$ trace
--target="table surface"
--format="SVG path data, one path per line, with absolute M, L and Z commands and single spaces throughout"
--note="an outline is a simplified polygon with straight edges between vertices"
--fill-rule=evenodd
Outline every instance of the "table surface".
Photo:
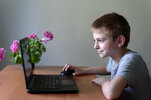
M 91 82 L 92 79 L 96 78 L 96 75 L 88 75 L 74 76 L 74 78 L 79 89 L 79 93 L 71 94 L 30 94 L 26 92 L 26 88 L 25 84 L 24 75 L 23 71 L 22 66 L 14 65 L 8 65 L 1 71 L 0 72 L 0 100 L 94 100 L 106 100 L 106 99 L 103 94 L 102 91 L 101 87 Z M 38 66 L 36 67 L 35 68 L 34 73 L 43 74 L 60 74 L 62 67 L 60 66 Z M 83 67 L 81 66 L 80 66 L 78 67 Z

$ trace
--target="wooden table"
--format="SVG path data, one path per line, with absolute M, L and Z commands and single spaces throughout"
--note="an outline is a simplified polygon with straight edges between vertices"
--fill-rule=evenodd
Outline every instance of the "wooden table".
M 22 66 L 12 65 L 8 65 L 1 71 L 0 72 L 0 100 L 106 100 L 102 92 L 101 87 L 100 87 L 90 81 L 95 78 L 96 78 L 96 75 L 89 75 L 75 76 L 74 78 L 79 89 L 79 93 L 75 94 L 30 94 L 26 92 L 26 90 L 24 76 L 22 68 Z M 35 68 L 34 73 L 43 74 L 60 74 L 62 67 L 52 66 L 39 66 Z

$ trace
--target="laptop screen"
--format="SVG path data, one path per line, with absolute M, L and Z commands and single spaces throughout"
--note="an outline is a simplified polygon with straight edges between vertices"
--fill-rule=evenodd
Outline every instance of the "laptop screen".
M 27 37 L 25 38 L 21 40 L 20 39 L 20 44 L 22 59 L 22 65 L 24 69 L 25 78 L 26 80 L 26 85 L 28 89 L 28 85 L 30 81 L 30 79 L 32 75 L 32 65 L 30 55 L 30 51 L 29 47 L 28 38 Z

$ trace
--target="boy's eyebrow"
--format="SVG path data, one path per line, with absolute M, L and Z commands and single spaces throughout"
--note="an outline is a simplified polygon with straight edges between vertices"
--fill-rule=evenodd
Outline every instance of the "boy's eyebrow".
M 102 39 L 106 39 L 104 38 L 96 38 L 97 40 Z
M 96 38 L 96 40 L 105 40 L 105 38 Z M 95 41 L 95 39 L 92 40 Z

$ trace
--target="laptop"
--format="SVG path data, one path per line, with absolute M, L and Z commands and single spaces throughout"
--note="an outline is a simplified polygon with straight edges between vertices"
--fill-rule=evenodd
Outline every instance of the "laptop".
M 30 46 L 28 42 L 28 37 L 24 37 L 26 38 L 20 40 L 20 44 L 22 60 L 22 64 L 24 72 L 26 88 L 28 93 L 34 94 L 39 93 L 75 93 L 79 92 L 79 90 L 72 75 L 46 75 L 38 74 L 34 74 L 33 71 L 35 67 L 34 68 L 34 64 L 31 63 Z

